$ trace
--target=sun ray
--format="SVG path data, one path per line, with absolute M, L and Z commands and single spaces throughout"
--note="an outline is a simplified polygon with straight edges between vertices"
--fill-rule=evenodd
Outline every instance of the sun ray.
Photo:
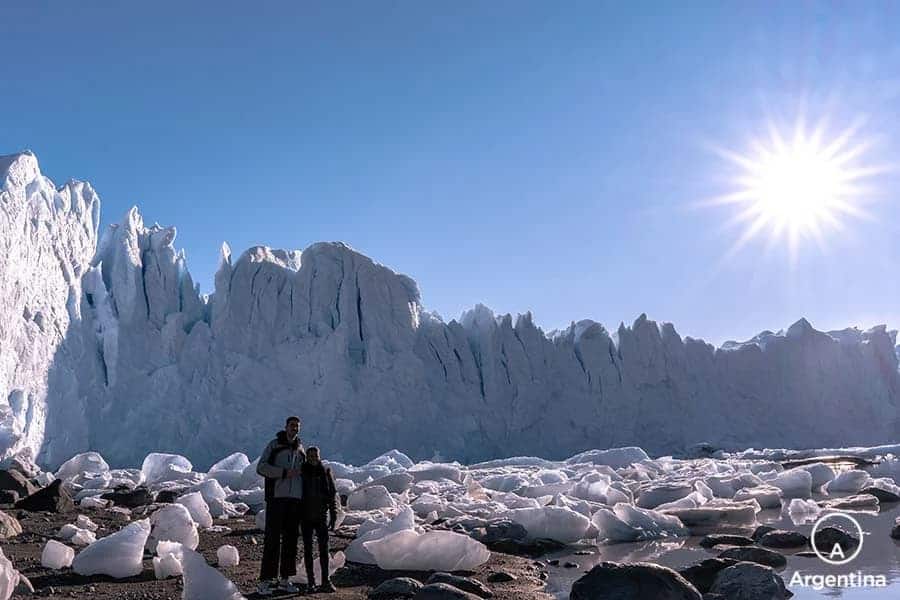
M 857 120 L 830 139 L 828 134 L 829 124 L 825 118 L 811 123 L 801 114 L 789 129 L 780 129 L 773 120 L 767 121 L 764 137 L 749 140 L 748 151 L 743 153 L 725 148 L 714 148 L 715 152 L 735 168 L 732 190 L 705 202 L 704 205 L 735 206 L 735 213 L 723 224 L 727 229 L 742 228 L 725 254 L 731 256 L 757 237 L 768 232 L 769 248 L 779 240 L 785 241 L 792 265 L 797 261 L 804 240 L 808 240 L 824 252 L 829 234 L 846 231 L 846 219 L 872 220 L 875 216 L 862 205 L 870 203 L 874 196 L 873 177 L 894 169 L 890 166 L 866 164 L 864 160 L 873 148 L 873 141 L 858 138 L 865 121 Z

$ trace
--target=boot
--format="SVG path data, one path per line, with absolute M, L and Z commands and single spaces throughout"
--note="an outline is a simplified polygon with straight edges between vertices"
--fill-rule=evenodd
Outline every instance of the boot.
M 336 592 L 336 589 L 329 579 L 325 578 L 322 583 L 318 590 L 320 592 L 327 593 L 331 593 Z

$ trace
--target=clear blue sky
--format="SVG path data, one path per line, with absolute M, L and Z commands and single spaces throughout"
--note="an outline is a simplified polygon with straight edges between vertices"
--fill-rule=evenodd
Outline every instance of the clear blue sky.
M 721 260 L 739 232 L 722 226 L 733 212 L 727 208 L 691 209 L 693 202 L 727 191 L 726 164 L 710 146 L 744 149 L 770 118 L 787 122 L 800 112 L 829 117 L 837 130 L 864 115 L 864 133 L 877 143 L 868 152 L 881 163 L 896 158 L 895 134 L 900 126 L 900 7 L 896 3 L 724 2 L 364 2 L 13 3 L 3 7 L 0 154 L 31 148 L 57 185 L 72 177 L 92 182 L 102 197 L 104 223 L 118 221 L 130 205 L 139 205 L 147 223 L 175 224 L 193 276 L 209 292 L 221 242 L 227 240 L 237 254 L 252 244 L 299 249 L 319 240 L 340 240 L 418 281 L 425 306 L 450 319 L 479 301 L 501 312 L 531 311 L 546 330 L 588 317 L 613 327 L 642 313 L 675 324 L 680 333 L 719 342 L 786 326 L 802 315 L 821 328 L 880 323 L 900 327 L 899 212 L 888 176 L 872 222 L 853 221 L 823 249 L 804 243 L 793 267 L 784 248 L 757 239 L 727 260 Z

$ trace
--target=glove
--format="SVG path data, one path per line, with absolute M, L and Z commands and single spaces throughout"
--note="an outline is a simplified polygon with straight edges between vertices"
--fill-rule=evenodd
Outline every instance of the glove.
M 329 512 L 329 517 L 328 526 L 329 530 L 333 531 L 335 528 L 336 520 L 337 514 L 336 516 L 336 511 L 332 510 L 330 511 Z

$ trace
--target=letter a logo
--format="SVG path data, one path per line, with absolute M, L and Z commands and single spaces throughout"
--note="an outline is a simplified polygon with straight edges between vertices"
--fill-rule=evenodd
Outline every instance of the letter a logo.
M 844 552 L 839 544 L 835 543 L 833 548 L 829 556 L 830 559 L 835 560 L 843 560 L 846 558 Z

